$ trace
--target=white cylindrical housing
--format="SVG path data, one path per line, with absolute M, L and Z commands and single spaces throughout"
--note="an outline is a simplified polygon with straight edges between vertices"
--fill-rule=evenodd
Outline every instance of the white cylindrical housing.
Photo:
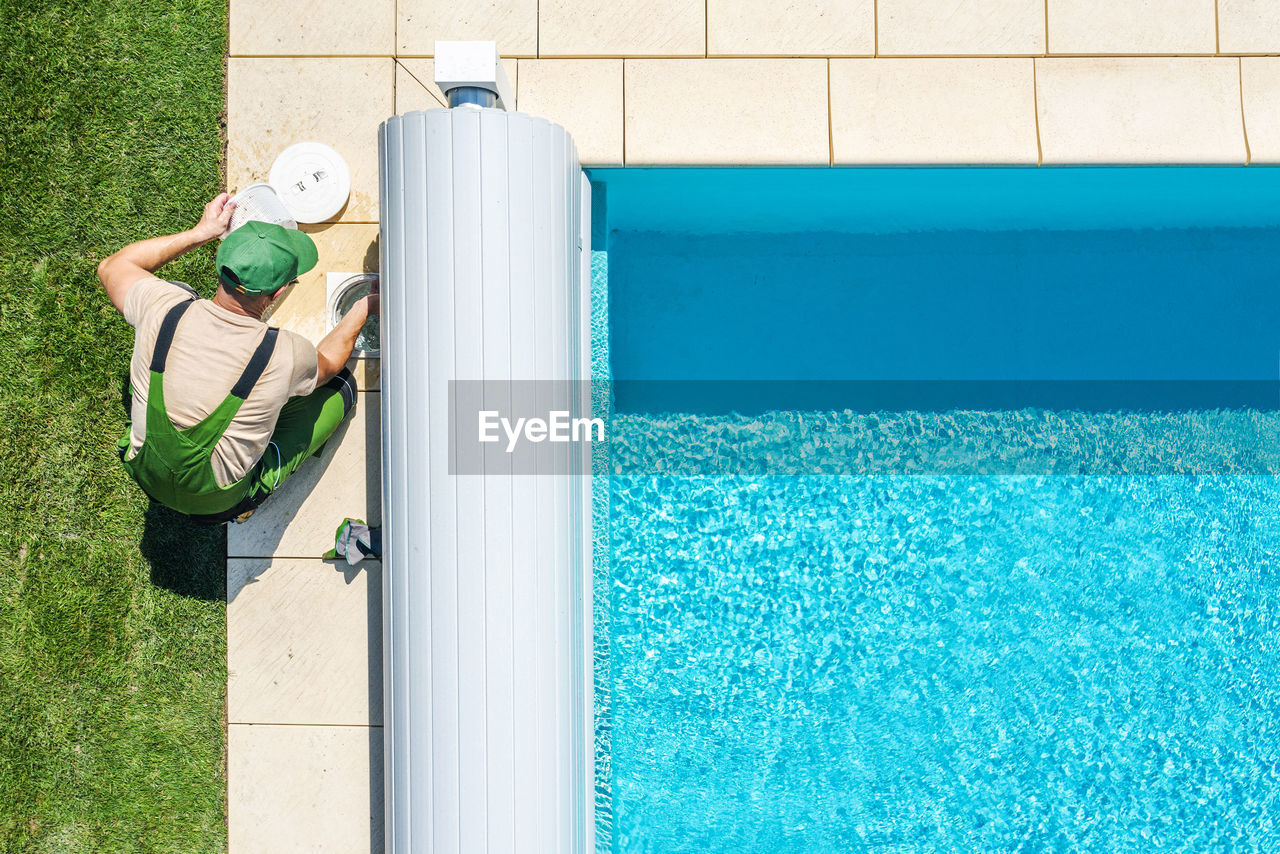
M 390 854 L 497 852 L 583 854 L 593 849 L 593 698 L 591 636 L 590 456 L 570 447 L 542 445 L 536 475 L 513 471 L 511 459 L 487 450 L 480 470 L 460 469 L 451 430 L 450 399 L 456 381 L 482 381 L 485 397 L 511 395 L 510 389 L 535 387 L 577 413 L 589 415 L 589 398 L 581 392 L 590 376 L 589 189 L 570 136 L 558 125 L 522 114 L 470 106 L 393 116 L 380 127 L 384 577 L 384 733 L 386 849 Z

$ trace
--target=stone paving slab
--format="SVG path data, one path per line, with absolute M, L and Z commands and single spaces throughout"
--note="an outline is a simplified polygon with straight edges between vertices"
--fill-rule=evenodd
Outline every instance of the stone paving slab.
M 831 113 L 834 160 L 836 164 L 931 163 L 971 164 L 1012 163 L 1035 165 L 1039 157 L 1036 131 L 1034 66 L 1032 58 L 963 59 L 835 59 L 831 60 Z
M 1132 55 L 1155 54 L 1213 54 L 1217 49 L 1217 27 L 1215 0 L 1101 0 L 1047 0 L 1048 28 L 1048 49 L 1051 54 L 1091 54 Z
M 396 0 L 256 0 L 229 0 L 229 51 L 232 56 L 295 56 L 388 55 L 393 54 Z
M 700 164 L 788 165 L 827 165 L 830 161 L 826 59 L 665 59 L 661 60 L 627 59 L 624 79 L 626 156 L 629 165 Z
M 397 0 L 397 25 L 396 54 L 400 56 L 434 56 L 434 45 L 437 40 L 495 40 L 504 57 L 533 57 L 537 55 L 539 35 L 538 18 L 539 0 L 487 0 L 447 3 L 436 0 Z
M 1045 0 L 901 0 L 877 0 L 877 35 L 878 53 L 883 56 L 931 55 L 936 56 L 976 55 L 989 56 L 1042 55 L 1045 50 Z
M 318 458 L 308 459 L 246 523 L 228 525 L 227 542 L 228 556 L 232 558 L 318 558 L 333 545 L 335 531 L 344 518 L 360 518 L 372 525 L 381 525 L 380 465 L 381 393 L 371 391 L 358 393 L 357 409 L 329 441 Z
M 1280 57 L 1247 57 L 1240 60 L 1245 126 L 1252 163 L 1267 164 L 1280 163 Z
M 1136 163 L 1245 164 L 1246 156 L 1237 58 L 1163 57 L 1159 58 L 1052 58 L 1036 60 L 1039 131 L 1044 164 L 1117 164 Z
M 228 850 L 245 854 L 312 854 L 319 851 L 343 854 L 377 854 L 382 851 L 384 834 L 382 727 L 229 724 L 228 731 Z
M 518 110 L 562 124 L 573 137 L 582 166 L 619 166 L 623 164 L 623 61 L 619 59 L 582 59 L 578 60 L 520 60 Z
M 227 579 L 228 719 L 231 723 L 341 725 L 382 725 L 381 563 L 371 559 L 352 566 L 343 561 L 284 559 L 233 559 L 228 562 Z
M 228 108 L 227 177 L 229 188 L 242 189 L 250 183 L 266 180 L 275 157 L 291 143 L 319 139 L 342 154 L 351 171 L 351 196 L 345 208 L 333 219 L 345 222 L 378 222 L 377 127 L 394 110 L 394 60 L 389 57 L 263 58 L 232 57 L 228 63 Z
M 706 56 L 706 0 L 538 0 L 538 57 Z M 503 47 L 503 55 L 516 55 Z
M 875 51 L 875 0 L 803 0 L 782 4 L 769 0 L 707 0 L 707 52 L 709 56 L 816 56 L 849 55 L 872 56 Z
M 1280 4 L 1273 0 L 1217 0 L 1219 35 L 1219 50 L 1225 53 L 1236 53 L 1273 54 L 1280 53 Z

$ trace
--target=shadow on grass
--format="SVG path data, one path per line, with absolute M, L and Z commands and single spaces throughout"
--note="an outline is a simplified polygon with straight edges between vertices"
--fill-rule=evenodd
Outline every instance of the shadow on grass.
M 146 512 L 140 550 L 150 565 L 150 579 L 152 583 L 183 596 L 210 601 L 226 601 L 226 545 L 225 526 L 198 525 L 182 515 L 152 500 Z
M 211 601 L 226 601 L 226 542 L 224 526 L 197 525 L 186 517 L 152 500 L 145 514 L 140 550 L 150 566 L 150 580 L 155 585 L 187 597 Z M 127 420 L 131 415 L 131 392 L 130 379 L 127 373 L 120 379 L 120 402 Z

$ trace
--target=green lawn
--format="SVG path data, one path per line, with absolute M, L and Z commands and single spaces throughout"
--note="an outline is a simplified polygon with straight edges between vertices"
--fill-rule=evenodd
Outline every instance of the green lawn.
M 0 458 L 0 852 L 204 852 L 225 850 L 225 774 L 223 716 L 225 673 L 224 539 L 221 530 L 193 529 L 163 510 L 153 510 L 118 465 L 113 446 L 124 426 L 122 399 L 133 336 L 98 286 L 94 268 L 102 257 L 130 240 L 189 227 L 220 187 L 226 0 L 94 0 L 90 2 L 0 0 Z M 206 247 L 164 271 L 211 294 L 212 248 Z

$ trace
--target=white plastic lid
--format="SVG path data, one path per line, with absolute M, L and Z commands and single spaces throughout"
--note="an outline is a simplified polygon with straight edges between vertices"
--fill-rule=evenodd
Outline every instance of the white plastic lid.
M 243 189 L 230 200 L 235 206 L 228 228 L 228 234 L 249 221 L 258 221 L 276 224 L 289 229 L 297 229 L 297 223 L 280 200 L 273 187 L 264 183 L 254 183 Z
M 325 221 L 336 215 L 346 203 L 350 192 L 350 174 L 346 161 L 332 148 L 317 141 L 308 141 L 289 146 L 277 157 L 270 170 L 269 182 L 292 217 L 299 223 L 313 223 Z

